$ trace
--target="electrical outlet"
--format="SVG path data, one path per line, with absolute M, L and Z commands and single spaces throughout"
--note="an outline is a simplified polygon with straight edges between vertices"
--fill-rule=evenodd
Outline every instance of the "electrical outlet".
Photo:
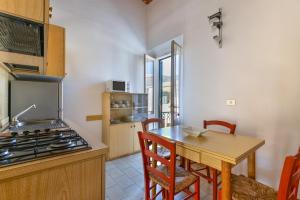
M 235 106 L 236 104 L 236 100 L 232 99 L 228 100 L 226 100 L 226 105 L 229 106 Z

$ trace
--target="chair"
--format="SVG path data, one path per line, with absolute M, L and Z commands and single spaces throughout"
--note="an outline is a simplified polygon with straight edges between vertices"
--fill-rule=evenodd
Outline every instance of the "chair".
M 174 142 L 168 141 L 158 136 L 145 132 L 138 132 L 138 135 L 141 148 L 144 170 L 145 196 L 145 200 L 151 200 L 155 199 L 161 192 L 164 199 L 169 200 L 174 200 L 175 195 L 181 192 L 184 192 L 188 195 L 183 199 L 185 200 L 189 199 L 193 197 L 196 200 L 200 200 L 200 184 L 199 177 L 194 175 L 180 167 L 176 167 L 176 145 Z M 170 153 L 170 158 L 168 159 L 165 158 L 156 153 L 151 151 L 149 143 L 155 143 L 168 149 Z M 150 191 L 157 186 L 155 185 L 161 185 L 161 190 L 154 195 L 150 196 Z M 155 160 L 161 163 L 161 165 L 154 167 L 150 162 L 150 160 Z M 189 187 L 194 184 L 194 192 L 190 191 Z M 150 187 L 150 180 L 154 183 Z
M 208 182 L 209 183 L 213 182 L 213 200 L 217 200 L 218 191 L 218 187 L 221 183 L 222 182 L 218 182 L 218 177 L 221 173 L 215 169 L 209 167 L 205 165 L 199 163 L 195 163 L 190 161 L 188 161 L 188 170 L 192 172 L 203 178 L 205 178 Z M 220 126 L 224 127 L 228 129 L 230 134 L 234 134 L 235 132 L 236 126 L 235 124 L 231 124 L 227 122 L 223 121 L 214 120 L 208 121 L 204 120 L 203 125 L 205 129 L 209 126 Z M 202 171 L 206 171 L 206 174 L 202 173 Z M 212 171 L 212 178 L 210 172 L 210 171 Z
M 147 132 L 149 129 L 149 124 L 157 123 L 159 126 L 160 127 L 164 126 L 163 125 L 163 120 L 159 118 L 149 118 L 151 119 L 147 119 L 143 121 L 142 120 L 142 124 L 143 132 Z
M 155 123 L 159 125 L 160 128 L 163 127 L 163 120 L 158 118 L 149 118 L 151 119 L 147 119 L 143 121 L 142 120 L 142 124 L 143 132 L 148 132 L 149 130 L 149 125 L 151 124 L 155 124 Z M 157 153 L 161 156 L 165 158 L 171 157 L 170 156 L 170 152 L 164 148 L 159 146 L 157 148 Z
M 282 171 L 281 176 L 279 188 L 278 193 L 272 188 L 242 175 L 236 176 L 238 175 L 232 175 L 231 183 L 232 185 L 232 200 L 260 199 L 275 200 L 297 200 L 298 189 L 300 176 L 300 147 L 299 147 L 297 155 L 291 156 L 286 157 Z M 219 199 L 222 200 L 222 193 L 221 195 L 222 189 L 219 192 Z

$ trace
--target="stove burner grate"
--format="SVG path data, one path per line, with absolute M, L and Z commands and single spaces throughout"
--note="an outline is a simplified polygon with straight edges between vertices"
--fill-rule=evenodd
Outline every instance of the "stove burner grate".
M 49 145 L 49 148 L 53 149 L 68 148 L 69 148 L 76 145 L 74 141 L 70 140 L 60 140 L 56 142 Z
M 10 149 L 0 149 L 0 158 L 3 158 L 1 159 L 6 158 L 7 158 L 13 155 L 12 154 L 9 150 Z
M 0 147 L 9 145 L 13 145 L 16 144 L 17 141 L 15 137 L 9 137 L 5 138 L 0 138 Z
M 65 154 L 78 151 L 90 149 L 90 147 L 86 141 L 77 133 L 73 130 L 70 129 L 66 130 L 51 130 L 47 132 L 43 131 L 28 132 L 9 137 L 0 137 L 0 168 L 5 166 L 12 165 L 19 163 L 27 162 L 27 161 L 40 159 L 57 155 Z

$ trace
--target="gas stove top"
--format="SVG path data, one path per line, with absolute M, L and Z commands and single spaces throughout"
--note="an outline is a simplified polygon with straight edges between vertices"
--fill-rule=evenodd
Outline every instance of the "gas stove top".
M 22 133 L 15 132 L 11 132 L 10 136 L 0 136 L 0 167 L 16 164 L 24 162 L 58 155 L 77 151 L 90 149 L 88 143 L 73 130 L 69 128 L 61 128 L 59 129 L 49 129 L 29 131 L 22 131 Z

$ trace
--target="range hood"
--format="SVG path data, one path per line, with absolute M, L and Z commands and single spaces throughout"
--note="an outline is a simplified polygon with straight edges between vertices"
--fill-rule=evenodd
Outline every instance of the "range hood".
M 34 22 L 2 13 L 0 13 L 0 49 L 1 51 L 17 53 L 34 56 L 41 57 L 44 55 L 44 25 L 39 23 Z
M 36 81 L 55 82 L 59 82 L 64 78 L 62 77 L 58 77 L 48 76 L 44 75 L 42 67 L 16 64 L 5 63 L 1 63 L 1 65 L 17 80 L 32 81 Z
M 28 80 L 51 81 L 58 81 L 62 80 L 62 77 L 55 77 L 45 76 L 45 57 L 44 53 L 45 49 L 44 41 L 47 36 L 45 29 L 45 25 L 6 14 L 0 13 L 0 65 L 9 71 L 16 79 L 21 80 Z

